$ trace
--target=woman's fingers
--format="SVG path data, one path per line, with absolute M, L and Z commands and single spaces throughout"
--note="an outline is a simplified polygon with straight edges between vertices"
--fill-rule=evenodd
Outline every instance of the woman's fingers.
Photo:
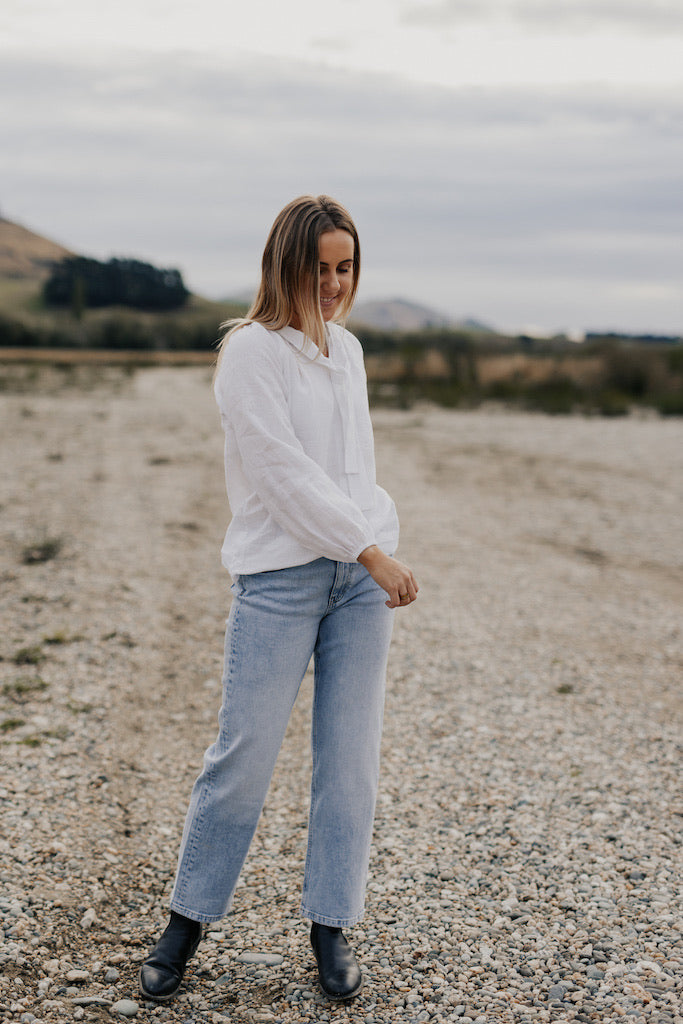
M 389 608 L 406 607 L 416 599 L 419 587 L 415 578 L 410 568 L 392 557 L 386 554 L 376 545 L 372 545 L 358 555 L 358 561 L 363 564 L 376 582 L 387 594 L 389 599 L 385 603 Z
M 386 603 L 389 608 L 406 607 L 414 601 L 417 597 L 419 587 L 412 573 L 407 569 L 405 573 L 399 580 L 395 590 L 393 587 L 388 591 L 390 599 Z

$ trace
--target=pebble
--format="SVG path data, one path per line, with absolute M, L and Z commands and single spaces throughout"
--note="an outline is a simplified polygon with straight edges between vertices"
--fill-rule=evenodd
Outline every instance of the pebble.
M 255 965 L 259 965 L 267 967 L 276 967 L 283 963 L 283 956 L 278 954 L 268 953 L 244 952 L 237 956 L 237 961 L 244 964 Z
M 67 972 L 65 976 L 68 981 L 74 983 L 87 983 L 90 979 L 90 972 L 83 970 L 75 970 L 75 969 Z
M 112 1005 L 110 1012 L 127 1018 L 136 1016 L 140 1008 L 137 1002 L 127 999 L 122 999 Z
M 97 920 L 97 916 L 95 910 L 91 908 L 89 908 L 82 917 L 81 922 L 81 927 L 86 930 L 92 927 Z

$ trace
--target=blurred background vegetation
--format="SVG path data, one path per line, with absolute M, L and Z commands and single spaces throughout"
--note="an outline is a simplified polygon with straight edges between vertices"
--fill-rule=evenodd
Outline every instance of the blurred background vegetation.
M 590 334 L 580 344 L 562 335 L 552 337 L 508 336 L 482 326 L 427 326 L 416 329 L 381 329 L 352 319 L 349 325 L 364 346 L 371 403 L 406 408 L 425 400 L 449 407 L 468 408 L 492 401 L 523 409 L 557 413 L 578 412 L 611 416 L 624 415 L 639 407 L 655 410 L 662 415 L 683 415 L 683 339 Z M 48 242 L 6 221 L 0 221 L 14 247 L 6 246 L 4 266 L 0 258 L 0 387 L 11 385 L 6 369 L 11 361 L 45 362 L 58 366 L 93 359 L 138 365 L 144 361 L 213 362 L 222 322 L 246 313 L 246 303 L 211 301 L 189 293 L 178 270 L 161 270 L 136 260 L 111 260 L 106 263 L 51 250 Z

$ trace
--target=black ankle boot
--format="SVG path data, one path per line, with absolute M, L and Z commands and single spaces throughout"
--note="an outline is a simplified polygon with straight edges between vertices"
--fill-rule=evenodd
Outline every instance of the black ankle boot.
M 317 961 L 320 985 L 324 993 L 333 1000 L 341 1000 L 350 999 L 358 995 L 362 987 L 362 975 L 354 954 L 340 928 L 333 928 L 312 922 L 310 940 Z
M 195 952 L 202 937 L 203 928 L 201 923 L 186 918 L 172 911 L 170 920 L 160 939 L 143 964 L 139 973 L 139 985 L 141 993 L 147 999 L 162 1002 L 169 1000 L 174 996 L 180 987 L 187 963 Z

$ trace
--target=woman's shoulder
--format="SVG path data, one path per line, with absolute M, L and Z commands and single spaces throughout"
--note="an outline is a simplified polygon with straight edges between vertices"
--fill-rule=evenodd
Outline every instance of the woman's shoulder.
M 276 340 L 272 332 L 268 331 L 262 324 L 256 321 L 249 321 L 234 328 L 227 340 L 225 347 L 226 354 L 231 351 L 240 353 L 245 349 L 253 350 L 276 347 Z
M 234 329 L 223 346 L 214 384 L 216 394 L 226 392 L 257 378 L 264 379 L 281 374 L 282 346 L 277 337 L 258 322 L 249 322 Z
M 235 328 L 228 338 L 224 345 L 221 358 L 221 367 L 231 368 L 240 367 L 244 365 L 259 366 L 271 364 L 275 366 L 280 365 L 283 347 L 281 341 L 276 334 L 270 331 L 260 323 L 251 321 Z

